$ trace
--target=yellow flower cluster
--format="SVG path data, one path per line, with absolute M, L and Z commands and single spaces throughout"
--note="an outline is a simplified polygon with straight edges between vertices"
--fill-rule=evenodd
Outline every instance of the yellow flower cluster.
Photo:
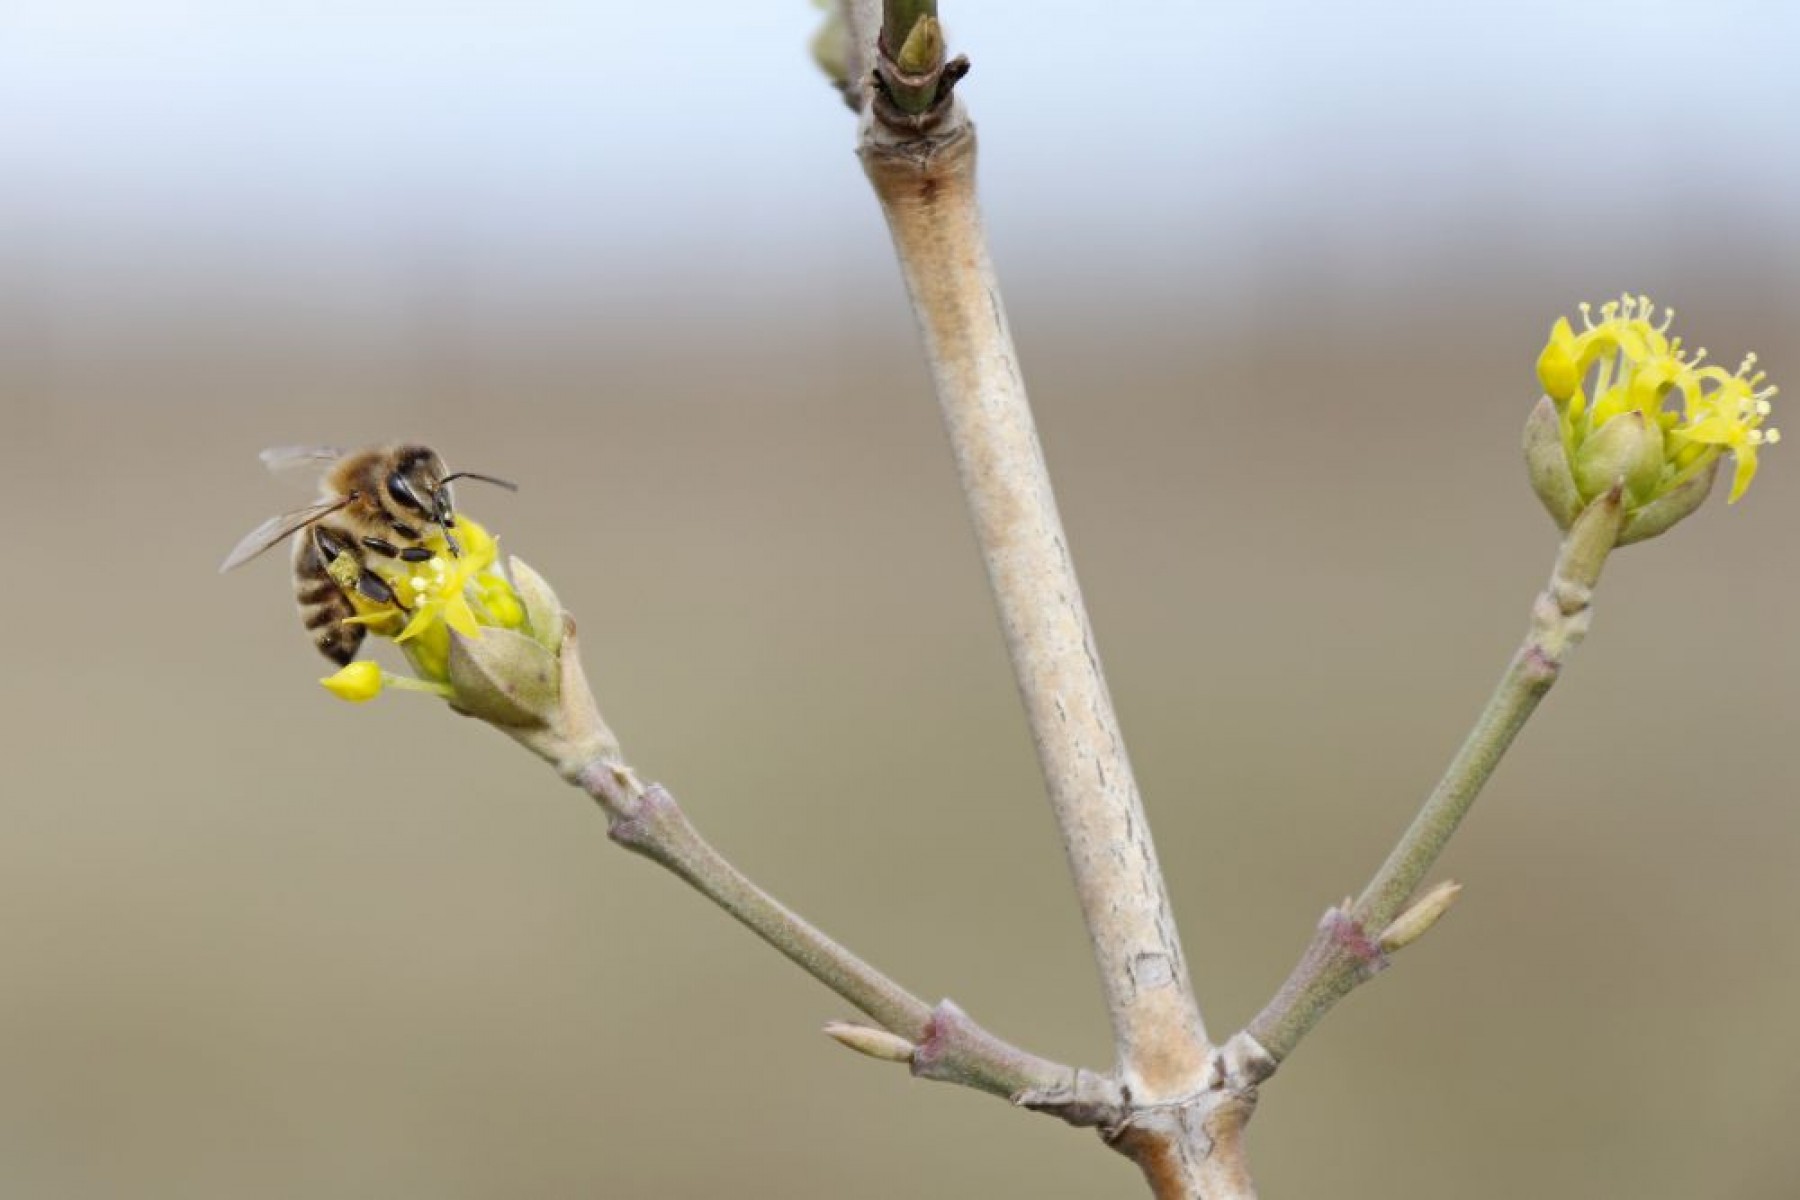
M 411 681 L 382 671 L 376 663 L 355 661 L 321 682 L 336 695 L 357 702 L 372 699 L 386 685 L 447 694 L 451 633 L 478 640 L 484 628 L 520 629 L 526 622 L 526 610 L 511 581 L 497 567 L 497 540 L 482 526 L 463 515 L 456 524 L 460 553 L 452 554 L 440 531 L 423 543 L 435 553 L 429 560 L 412 564 L 393 559 L 373 559 L 367 565 L 381 575 L 400 600 L 399 606 L 369 600 L 347 590 L 359 613 L 348 619 L 398 643 L 420 678 Z
M 1674 312 L 1666 309 L 1660 321 L 1648 296 L 1625 296 L 1601 305 L 1597 321 L 1589 304 L 1579 306 L 1584 328 L 1577 333 L 1566 318 L 1557 319 L 1537 366 L 1540 382 L 1560 414 L 1564 448 L 1584 500 L 1624 479 L 1630 504 L 1643 507 L 1709 470 L 1726 449 L 1736 460 L 1730 500 L 1736 502 L 1756 475 L 1758 448 L 1779 442 L 1779 431 L 1764 426 L 1776 388 L 1767 386 L 1752 354 L 1733 372 L 1704 364 L 1705 350 L 1689 353 L 1668 333 Z

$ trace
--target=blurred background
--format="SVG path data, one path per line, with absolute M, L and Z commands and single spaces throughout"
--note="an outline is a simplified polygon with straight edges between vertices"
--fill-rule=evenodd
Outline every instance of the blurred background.
M 517 497 L 468 486 L 461 500 L 552 580 L 581 620 L 591 673 L 627 749 L 745 869 L 899 978 L 1048 1056 L 1107 1066 L 1106 1020 L 884 230 L 852 153 L 853 123 L 804 54 L 817 14 L 788 5 L 13 0 L 0 10 L 0 489 L 17 546 L 0 680 L 0 1194 L 24 1197 L 261 1197 L 1138 1196 L 1133 1168 L 1063 1127 L 851 1057 L 816 1032 L 845 1006 L 655 869 L 612 849 L 594 809 L 509 742 L 408 694 L 352 709 L 323 693 L 279 554 L 221 579 L 215 565 L 246 529 L 308 496 L 255 461 L 267 444 L 427 439 L 456 465 L 522 480 Z M 1517 462 L 1536 354 L 1554 317 L 1628 288 L 1680 309 L 1677 330 L 1727 363 L 1756 348 L 1776 381 L 1800 387 L 1796 6 L 1779 2 L 1074 4 L 944 0 L 953 48 L 968 53 L 992 240 L 1072 541 L 1213 1031 L 1237 1029 L 1287 973 L 1323 906 L 1361 885 L 1452 751 L 1518 638 L 1556 543 Z M 1788 755 L 1800 693 L 1799 465 L 1780 447 L 1743 503 L 1709 510 L 1610 566 L 1593 634 L 1442 865 L 1468 889 L 1446 925 L 1340 1008 L 1270 1084 L 1250 1139 L 1265 1195 L 1791 1197 L 1800 1171 L 1800 939 L 1794 932 L 1800 769 Z

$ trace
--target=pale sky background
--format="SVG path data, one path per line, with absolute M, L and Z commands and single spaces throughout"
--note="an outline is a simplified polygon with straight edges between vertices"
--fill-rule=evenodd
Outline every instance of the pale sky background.
M 381 327 L 419 290 L 459 294 L 475 323 L 534 318 L 579 296 L 607 311 L 655 306 L 686 313 L 745 302 L 842 306 L 888 253 L 850 152 L 852 126 L 803 57 L 816 14 L 804 3 L 291 3 L 14 0 L 0 12 L 0 274 L 60 336 L 126 336 L 145 319 L 218 302 L 251 317 Z M 1658 256 L 1734 253 L 1766 268 L 1744 300 L 1791 304 L 1800 270 L 1800 156 L 1795 155 L 1797 5 L 1785 3 L 1174 3 L 981 2 L 946 10 L 954 43 L 976 61 L 966 88 L 984 137 L 985 194 L 1001 265 L 1017 291 L 1084 280 L 1101 287 L 1129 282 L 1227 315 L 1290 262 L 1305 289 L 1391 299 L 1424 280 L 1463 296 L 1568 251 L 1600 264 L 1581 294 L 1653 286 Z M 1045 62 L 1087 81 L 1079 96 L 1047 90 Z

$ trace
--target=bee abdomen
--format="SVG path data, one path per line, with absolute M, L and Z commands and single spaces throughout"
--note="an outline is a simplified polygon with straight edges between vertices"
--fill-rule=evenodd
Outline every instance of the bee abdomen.
M 344 619 L 354 615 L 354 608 L 342 595 L 334 592 L 332 599 L 318 604 L 302 607 L 302 622 L 312 634 L 314 643 L 323 655 L 340 666 L 346 665 L 353 660 L 365 636 L 363 626 L 343 624 Z
M 310 538 L 305 538 L 297 545 L 294 566 L 296 596 L 302 623 L 323 655 L 340 666 L 348 664 L 355 656 L 365 637 L 363 626 L 344 623 L 345 619 L 355 615 L 355 607 L 330 577 Z

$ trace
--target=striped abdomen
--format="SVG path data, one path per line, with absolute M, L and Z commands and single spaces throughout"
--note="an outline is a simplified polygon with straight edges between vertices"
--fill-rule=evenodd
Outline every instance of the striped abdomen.
M 351 662 L 365 637 L 363 625 L 342 623 L 356 614 L 355 606 L 331 577 L 311 530 L 294 539 L 293 572 L 301 622 L 322 654 L 340 666 Z

